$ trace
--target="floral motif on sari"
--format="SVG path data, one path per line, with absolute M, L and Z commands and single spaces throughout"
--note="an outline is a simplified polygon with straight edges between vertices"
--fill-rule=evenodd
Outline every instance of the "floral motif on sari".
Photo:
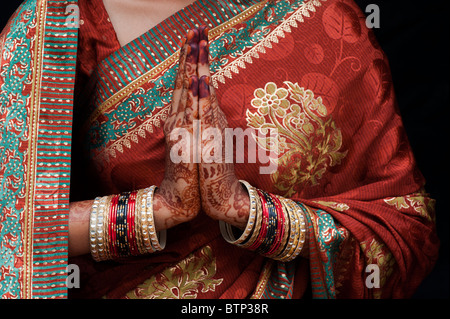
M 343 203 L 334 202 L 328 201 L 314 201 L 314 202 L 319 204 L 330 208 L 337 211 L 342 212 L 349 210 L 350 208 L 347 204 Z
M 396 262 L 391 252 L 386 248 L 384 244 L 373 238 L 370 242 L 367 240 L 360 243 L 360 246 L 365 255 L 367 259 L 366 261 L 368 265 L 373 264 L 377 265 L 380 270 L 379 272 L 380 276 L 379 280 L 380 288 L 383 288 L 387 280 L 393 272 L 394 267 Z M 373 294 L 375 298 L 381 298 L 382 289 L 374 289 Z
M 387 198 L 383 200 L 388 204 L 395 207 L 399 211 L 411 209 L 420 214 L 420 216 L 427 218 L 430 221 L 434 222 L 435 217 L 434 213 L 435 209 L 435 200 L 430 200 L 430 199 L 423 189 L 422 191 L 404 196 Z
M 155 40 L 150 33 L 137 39 L 103 62 L 96 72 L 100 84 L 97 90 L 95 104 L 87 122 L 87 144 L 93 156 L 99 164 L 120 153 L 138 143 L 139 138 L 153 133 L 165 119 L 177 70 L 178 47 L 167 46 L 170 54 L 162 61 L 154 61 L 151 55 L 139 54 L 149 47 L 147 38 Z M 239 6 L 236 10 L 240 13 L 230 20 L 214 26 L 209 32 L 211 43 L 210 47 L 212 80 L 215 88 L 224 83 L 226 78 L 230 78 L 254 59 L 259 58 L 259 54 L 266 52 L 266 48 L 270 48 L 289 32 L 313 12 L 322 4 L 320 0 L 286 2 L 286 1 L 273 2 L 265 1 L 256 3 L 245 10 Z M 144 67 L 132 77 L 123 75 L 128 63 L 134 63 L 140 68 L 141 60 L 145 60 L 147 71 Z M 111 88 L 118 91 L 109 97 Z M 138 47 L 138 54 L 134 53 Z
M 199 293 L 206 293 L 210 291 L 215 291 L 216 287 L 223 282 L 222 278 L 214 279 L 217 270 L 216 263 L 211 247 L 205 246 L 199 252 L 191 254 L 188 257 L 172 267 L 167 268 L 161 273 L 153 276 L 127 294 L 127 298 L 136 299 L 196 299 Z
M 276 84 L 272 82 L 267 83 L 264 88 L 256 88 L 251 105 L 258 110 L 254 112 L 247 110 L 247 122 L 249 126 L 261 132 L 263 136 L 267 136 L 269 130 L 274 129 L 277 134 L 266 137 L 254 136 L 257 142 L 264 150 L 273 150 L 273 144 L 278 146 L 274 148 L 278 156 L 278 170 L 270 176 L 276 188 L 283 196 L 290 197 L 298 192 L 306 185 L 315 186 L 330 166 L 338 165 L 346 155 L 348 151 L 341 151 L 342 143 L 342 134 L 331 117 L 327 115 L 327 109 L 323 103 L 321 97 L 315 97 L 313 91 L 301 87 L 297 84 L 285 81 L 286 88 L 278 88 Z

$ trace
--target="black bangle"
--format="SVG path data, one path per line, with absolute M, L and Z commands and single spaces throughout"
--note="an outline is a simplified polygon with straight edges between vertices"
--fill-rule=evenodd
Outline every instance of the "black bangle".
M 127 222 L 128 200 L 131 192 L 126 192 L 121 194 L 120 195 L 118 201 L 116 223 L 116 244 L 118 248 L 118 253 L 120 257 L 124 257 L 129 256 L 130 253 L 128 245 L 127 226 Z

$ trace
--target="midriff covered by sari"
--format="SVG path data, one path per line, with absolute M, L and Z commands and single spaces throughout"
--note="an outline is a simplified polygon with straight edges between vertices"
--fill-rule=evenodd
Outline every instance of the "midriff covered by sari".
M 202 214 L 192 221 L 168 230 L 168 241 L 165 249 L 157 254 L 117 261 L 96 263 L 88 256 L 68 259 L 81 267 L 81 288 L 68 291 L 73 298 L 361 298 L 403 298 L 411 295 L 436 262 L 438 249 L 433 202 L 424 191 L 424 179 L 417 167 L 398 112 L 387 59 L 365 23 L 364 15 L 352 1 L 197 1 L 164 21 L 127 45 L 120 47 L 101 1 L 79 1 L 82 22 L 80 29 L 72 157 L 71 200 L 80 200 L 158 185 L 164 177 L 165 146 L 162 128 L 171 98 L 181 39 L 189 29 L 202 25 L 209 25 L 211 71 L 219 102 L 231 128 L 253 129 L 256 133 L 275 128 L 278 147 L 277 171 L 262 175 L 259 169 L 270 165 L 257 158 L 254 164 L 244 152 L 244 163 L 235 163 L 236 176 L 254 186 L 304 204 L 307 214 L 309 242 L 301 256 L 289 263 L 278 262 L 226 243 L 220 233 L 218 223 Z M 268 141 L 255 135 L 257 146 L 266 150 Z

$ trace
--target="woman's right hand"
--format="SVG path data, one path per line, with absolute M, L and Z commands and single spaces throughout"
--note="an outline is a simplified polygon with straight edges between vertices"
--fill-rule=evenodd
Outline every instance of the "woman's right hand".
M 155 216 L 155 225 L 157 230 L 166 229 L 191 220 L 197 216 L 201 207 L 199 185 L 198 164 L 192 159 L 196 152 L 193 141 L 194 121 L 199 118 L 198 105 L 198 88 L 197 67 L 199 34 L 198 30 L 190 30 L 185 42 L 180 51 L 179 66 L 168 117 L 164 125 L 166 153 L 165 162 L 165 176 L 155 194 L 153 208 Z M 189 152 L 181 152 L 183 144 Z

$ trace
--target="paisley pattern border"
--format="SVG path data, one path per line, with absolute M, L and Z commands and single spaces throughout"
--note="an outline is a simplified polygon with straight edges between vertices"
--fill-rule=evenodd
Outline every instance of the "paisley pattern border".
M 6 192 L 8 196 L 1 196 L 1 215 L 10 218 L 9 223 L 2 220 L 2 224 L 11 226 L 6 231 L 2 228 L 0 247 L 8 265 L 2 260 L 0 282 L 2 298 L 63 298 L 67 297 L 66 274 L 68 247 L 68 223 L 73 96 L 74 88 L 78 30 L 67 24 L 66 7 L 78 3 L 74 1 L 44 1 L 28 0 L 19 8 L 9 27 L 2 36 L 6 37 L 2 50 L 1 89 L 2 114 L 0 118 L 4 123 L 1 134 L 2 153 L 1 176 L 2 192 Z M 10 144 L 10 136 L 15 136 L 15 140 Z

